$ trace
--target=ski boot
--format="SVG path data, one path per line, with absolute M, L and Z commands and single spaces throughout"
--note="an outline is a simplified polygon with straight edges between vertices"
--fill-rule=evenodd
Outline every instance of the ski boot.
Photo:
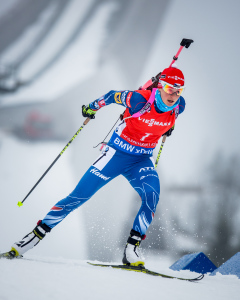
M 33 230 L 32 232 L 27 235 L 21 240 L 18 242 L 14 243 L 10 251 L 5 253 L 0 254 L 0 258 L 14 259 L 15 258 L 21 258 L 23 254 L 35 246 L 45 237 L 46 233 L 51 231 L 51 228 L 46 225 L 47 224 L 42 224 L 42 223 L 41 219 L 37 224 L 37 225 Z
M 141 236 L 142 235 L 138 232 L 132 229 L 126 245 L 124 251 L 123 259 L 122 260 L 123 264 L 133 266 L 144 266 L 144 262 L 145 263 L 143 258 L 141 255 L 139 247 L 142 240 L 145 239 L 146 236 L 145 235 Z
M 9 259 L 18 258 L 22 258 L 22 254 L 21 256 L 17 251 L 17 250 L 12 247 L 10 251 L 5 253 L 1 253 L 0 256 L 0 258 L 5 258 Z

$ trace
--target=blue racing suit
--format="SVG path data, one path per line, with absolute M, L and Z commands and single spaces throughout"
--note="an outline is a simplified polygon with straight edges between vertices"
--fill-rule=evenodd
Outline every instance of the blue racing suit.
M 149 148 L 144 148 L 145 144 L 138 144 L 136 152 L 132 151 L 127 151 L 128 147 L 121 148 L 118 144 L 114 144 L 116 137 L 115 135 L 120 131 L 118 127 L 113 134 L 114 140 L 111 138 L 109 143 L 105 147 L 102 153 L 90 167 L 80 180 L 76 187 L 68 196 L 57 203 L 49 212 L 41 222 L 52 228 L 59 223 L 71 212 L 79 207 L 91 198 L 98 190 L 117 176 L 122 175 L 126 178 L 139 195 L 141 199 L 142 203 L 133 224 L 133 229 L 144 236 L 153 219 L 159 199 L 160 193 L 160 184 L 158 174 L 155 169 L 151 151 L 144 150 Z M 129 109 L 130 115 L 138 111 L 144 106 L 148 99 L 149 95 L 141 94 L 140 90 L 134 92 L 126 91 L 112 91 L 89 104 L 90 108 L 96 110 L 100 109 L 103 106 L 115 103 L 122 105 Z M 182 113 L 185 107 L 185 100 L 180 96 L 180 103 L 178 113 Z M 153 104 L 158 114 L 161 115 L 161 111 L 158 110 L 155 104 Z M 129 143 L 129 150 L 133 149 L 134 145 Z M 119 126 L 123 126 L 124 120 Z M 161 123 L 155 122 L 157 126 Z M 146 121 L 149 127 L 150 123 Z M 142 147 L 143 151 L 138 149 Z

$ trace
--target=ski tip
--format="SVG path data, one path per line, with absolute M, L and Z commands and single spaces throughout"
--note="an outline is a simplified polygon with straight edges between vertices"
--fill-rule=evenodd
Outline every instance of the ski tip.
M 24 204 L 22 202 L 18 202 L 17 206 L 18 205 L 20 207 Z
M 204 274 L 201 274 L 201 275 L 193 279 L 191 279 L 188 281 L 195 282 L 202 280 L 204 278 Z

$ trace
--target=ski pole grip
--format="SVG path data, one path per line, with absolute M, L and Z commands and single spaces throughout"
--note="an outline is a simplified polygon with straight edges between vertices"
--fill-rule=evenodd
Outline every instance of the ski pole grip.
M 85 125 L 89 124 L 88 123 L 91 119 L 90 118 L 86 118 L 84 122 L 82 123 Z
M 166 141 L 167 135 L 164 135 L 162 139 L 162 143 L 164 143 Z
M 182 46 L 188 48 L 191 44 L 191 43 L 195 42 L 191 39 L 187 39 L 183 38 L 180 44 Z

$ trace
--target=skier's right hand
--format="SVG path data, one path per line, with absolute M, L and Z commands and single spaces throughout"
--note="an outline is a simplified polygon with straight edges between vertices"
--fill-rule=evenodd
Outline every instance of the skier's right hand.
M 175 124 L 171 127 L 173 128 L 171 128 L 166 132 L 162 135 L 166 135 L 168 138 L 170 136 L 175 128 Z
M 83 105 L 82 108 L 82 113 L 83 117 L 88 117 L 86 118 L 94 119 L 95 117 L 95 115 L 97 111 L 92 110 L 89 106 L 89 105 L 87 106 Z

